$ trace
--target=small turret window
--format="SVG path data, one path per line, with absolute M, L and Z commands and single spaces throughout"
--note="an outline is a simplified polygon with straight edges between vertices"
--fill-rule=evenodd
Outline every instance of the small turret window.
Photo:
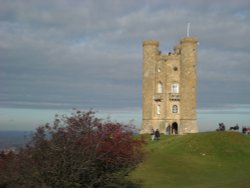
M 172 113 L 178 113 L 178 106 L 177 105 L 173 105 L 172 108 Z
M 173 83 L 171 86 L 171 93 L 179 93 L 179 84 L 177 83 Z
M 161 82 L 158 82 L 157 85 L 157 93 L 162 93 L 163 89 L 163 86 Z
M 156 110 L 157 115 L 160 115 L 161 113 L 161 107 L 158 103 Z

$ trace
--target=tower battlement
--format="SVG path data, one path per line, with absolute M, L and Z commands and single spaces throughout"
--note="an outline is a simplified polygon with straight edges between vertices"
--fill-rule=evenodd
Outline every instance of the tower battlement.
M 158 46 L 159 46 L 159 41 L 155 40 L 146 40 L 143 42 L 143 46 L 149 45 Z
M 183 43 L 195 43 L 195 45 L 198 41 L 198 39 L 194 37 L 183 37 L 180 41 L 181 45 Z

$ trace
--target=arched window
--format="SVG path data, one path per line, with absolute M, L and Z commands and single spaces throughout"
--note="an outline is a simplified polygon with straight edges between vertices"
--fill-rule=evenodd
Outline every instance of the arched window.
M 161 111 L 161 108 L 159 104 L 158 103 L 156 111 L 157 115 L 160 115 Z
M 177 105 L 173 105 L 172 108 L 172 113 L 178 113 L 178 106 Z
M 171 86 L 171 93 L 179 93 L 179 84 L 177 83 L 173 83 Z
M 162 93 L 163 89 L 163 86 L 161 82 L 158 82 L 157 85 L 157 93 Z

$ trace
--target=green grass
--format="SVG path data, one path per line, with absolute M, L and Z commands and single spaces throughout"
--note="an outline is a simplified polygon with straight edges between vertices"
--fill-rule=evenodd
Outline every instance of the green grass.
M 168 136 L 162 135 L 160 141 L 150 141 L 150 136 L 146 137 L 148 143 L 146 147 L 147 153 L 146 159 L 130 174 L 129 178 L 137 182 L 141 183 L 142 187 L 149 188 L 239 188 L 250 187 L 250 136 L 245 135 L 235 132 L 208 132 L 204 133 L 190 134 L 182 136 Z

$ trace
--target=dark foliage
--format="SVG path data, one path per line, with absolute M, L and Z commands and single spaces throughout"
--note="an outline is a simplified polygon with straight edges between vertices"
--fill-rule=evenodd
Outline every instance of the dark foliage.
M 57 116 L 52 126 L 48 124 L 38 127 L 34 134 L 31 142 L 24 147 L 17 153 L 0 153 L 0 187 L 23 188 L 63 188 L 92 187 L 132 187 L 136 185 L 126 180 L 126 176 L 138 163 L 142 161 L 144 154 L 142 147 L 144 143 L 143 139 L 137 139 L 132 135 L 132 126 L 98 119 L 92 111 L 86 112 L 77 111 L 69 117 L 65 116 L 58 118 Z

